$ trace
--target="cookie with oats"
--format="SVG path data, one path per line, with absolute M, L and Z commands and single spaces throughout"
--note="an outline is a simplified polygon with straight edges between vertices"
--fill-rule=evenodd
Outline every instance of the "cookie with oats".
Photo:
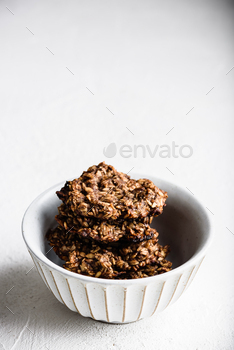
M 147 217 L 137 220 L 138 219 L 133 219 L 114 221 L 103 221 L 99 219 L 93 217 L 79 216 L 74 216 L 74 212 L 69 209 L 63 204 L 58 208 L 59 214 L 55 218 L 59 224 L 66 230 L 70 232 L 75 233 L 85 238 L 87 238 L 104 243 L 116 242 L 123 238 L 130 241 L 135 242 L 151 239 L 153 236 L 155 230 L 150 227 L 153 217 Z
M 141 179 L 137 180 L 131 179 L 129 175 L 118 172 L 113 166 L 102 163 L 95 165 L 84 171 L 80 177 L 71 181 L 67 181 L 62 189 L 56 192 L 58 196 L 69 209 L 74 213 L 74 217 L 77 216 L 94 217 L 103 220 L 118 220 L 144 218 L 148 216 L 157 216 L 162 213 L 167 197 L 167 192 L 160 189 L 150 180 L 146 179 Z
M 111 279 L 127 279 L 147 277 L 163 273 L 171 270 L 172 263 L 165 259 L 169 252 L 169 246 L 162 246 L 158 244 L 158 234 L 156 230 L 153 238 L 142 242 L 134 243 L 130 243 L 126 241 L 120 241 L 107 246 L 87 239 L 82 238 L 78 235 L 74 233 L 68 232 L 60 226 L 48 231 L 47 237 L 56 254 L 65 261 L 64 268 L 70 271 L 88 276 Z

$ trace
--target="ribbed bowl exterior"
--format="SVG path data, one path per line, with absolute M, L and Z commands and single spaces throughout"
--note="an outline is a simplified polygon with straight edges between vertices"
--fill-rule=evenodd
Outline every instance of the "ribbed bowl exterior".
M 42 279 L 48 288 L 57 299 L 71 310 L 76 312 L 85 317 L 89 317 L 101 321 L 112 323 L 127 323 L 136 321 L 153 315 L 158 312 L 162 311 L 177 300 L 189 286 L 196 274 L 204 258 L 201 259 L 194 265 L 184 269 L 182 273 L 169 275 L 169 273 L 162 274 L 157 280 L 155 279 L 151 282 L 149 278 L 141 280 L 141 284 L 129 284 L 129 281 L 121 281 L 121 285 L 108 284 L 108 279 L 106 284 L 100 283 L 95 278 L 95 282 L 85 282 L 76 277 L 71 277 L 59 272 L 44 264 L 30 251 L 31 256 L 38 271 Z

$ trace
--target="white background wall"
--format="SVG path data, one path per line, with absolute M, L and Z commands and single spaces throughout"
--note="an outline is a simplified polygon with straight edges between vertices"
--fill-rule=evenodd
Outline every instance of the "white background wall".
M 233 182 L 233 116 L 234 58 L 233 35 L 233 1 L 177 1 L 83 0 L 57 1 L 1 0 L 0 5 L 0 127 L 1 201 L 1 256 L 0 279 L 1 314 L 0 349 L 111 349 L 115 350 L 136 349 L 234 349 L 234 298 L 233 259 L 234 239 L 233 204 L 234 187 Z M 158 315 L 136 323 L 120 326 L 108 325 L 80 317 L 55 300 L 42 282 L 35 269 L 26 274 L 33 264 L 21 238 L 20 225 L 23 214 L 30 202 L 45 189 L 61 181 L 79 176 L 82 171 L 103 160 L 115 166 L 119 171 L 127 172 L 134 167 L 134 172 L 155 175 L 178 183 L 191 191 L 205 202 L 216 222 L 216 238 L 193 284 L 177 303 Z M 179 146 L 188 145 L 194 150 L 190 158 L 177 157 L 142 156 L 140 150 L 135 157 L 123 158 L 119 152 L 121 146 L 147 145 L 153 150 L 155 146 L 172 145 L 173 140 Z M 105 157 L 102 150 L 111 143 L 117 144 L 117 154 L 112 158 Z

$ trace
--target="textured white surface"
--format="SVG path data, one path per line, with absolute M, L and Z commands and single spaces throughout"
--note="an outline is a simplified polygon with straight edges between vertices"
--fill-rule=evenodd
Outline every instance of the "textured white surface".
M 1 164 L 1 244 L 2 248 L 0 277 L 1 309 L 0 349 L 101 349 L 225 349 L 234 349 L 234 291 L 233 268 L 234 264 L 233 179 L 233 96 L 234 79 L 233 8 L 231 1 L 119 1 L 23 1 L 2 0 L 0 4 L 0 30 L 1 52 L 0 58 Z M 216 239 L 193 283 L 180 300 L 159 315 L 133 324 L 112 326 L 81 317 L 58 302 L 49 292 L 34 268 L 29 272 L 33 264 L 21 237 L 20 224 L 25 209 L 34 198 L 45 189 L 62 180 L 79 175 L 82 170 L 104 159 L 126 173 L 134 166 L 134 172 L 150 173 L 171 180 L 175 179 L 204 201 L 216 220 Z M 114 142 L 118 145 L 149 145 L 153 150 L 156 145 L 171 144 L 173 140 L 179 145 L 188 144 L 194 149 L 193 157 L 187 158 L 138 157 L 123 158 L 118 154 L 110 160 L 103 155 L 103 148 Z

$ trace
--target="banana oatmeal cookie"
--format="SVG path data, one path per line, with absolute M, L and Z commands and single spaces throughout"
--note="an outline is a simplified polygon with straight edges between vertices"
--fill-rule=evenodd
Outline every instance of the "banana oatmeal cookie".
M 171 270 L 172 263 L 165 259 L 169 252 L 169 246 L 162 246 L 158 244 L 158 235 L 157 231 L 153 229 L 154 235 L 152 239 L 137 243 L 131 243 L 123 241 L 107 246 L 95 242 L 87 239 L 81 238 L 75 233 L 68 232 L 60 226 L 47 232 L 47 238 L 58 256 L 65 261 L 64 268 L 70 271 L 89 276 L 110 279 L 126 279 L 146 277 L 163 273 Z
M 95 165 L 84 171 L 80 177 L 71 181 L 67 181 L 65 185 L 61 190 L 56 192 L 60 200 L 61 199 L 68 209 L 74 212 L 74 216 L 96 217 L 103 220 L 138 219 L 150 216 L 157 216 L 162 213 L 167 197 L 167 193 L 155 186 L 153 182 L 147 179 L 142 179 L 136 180 L 132 179 L 127 175 L 117 171 L 113 166 L 105 164 L 104 161 L 97 166 Z

